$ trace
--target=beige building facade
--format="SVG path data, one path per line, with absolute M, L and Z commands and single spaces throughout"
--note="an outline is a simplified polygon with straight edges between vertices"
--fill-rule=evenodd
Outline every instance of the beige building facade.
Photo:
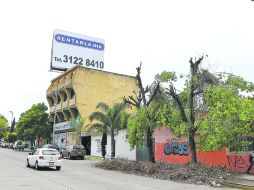
M 77 118 L 87 118 L 90 114 L 96 110 L 96 105 L 100 102 L 104 102 L 110 105 L 122 101 L 122 97 L 127 96 L 135 96 L 134 92 L 138 91 L 136 77 L 109 72 L 99 70 L 95 70 L 79 66 L 77 66 L 68 70 L 52 80 L 50 85 L 47 90 L 46 95 L 49 106 L 50 121 L 54 123 L 53 130 L 53 136 L 54 142 L 63 147 L 69 144 L 76 144 L 77 140 L 77 135 L 74 128 L 70 125 L 70 121 Z M 88 135 L 83 134 L 82 144 L 88 144 L 91 139 Z

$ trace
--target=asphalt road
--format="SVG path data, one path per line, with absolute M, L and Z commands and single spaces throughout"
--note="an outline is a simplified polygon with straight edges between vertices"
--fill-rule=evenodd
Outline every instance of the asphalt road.
M 159 180 L 146 177 L 125 174 L 111 171 L 107 171 L 93 167 L 92 164 L 97 161 L 81 160 L 71 160 L 63 159 L 61 171 L 57 171 L 53 169 L 43 169 L 38 171 L 32 168 L 26 168 L 25 163 L 28 152 L 12 151 L 14 150 L 0 148 L 0 189 L 3 190 L 171 190 L 175 189 L 179 190 L 188 189 L 188 190 L 195 189 L 206 190 L 210 189 L 214 190 L 214 188 L 206 186 L 176 183 L 171 181 Z

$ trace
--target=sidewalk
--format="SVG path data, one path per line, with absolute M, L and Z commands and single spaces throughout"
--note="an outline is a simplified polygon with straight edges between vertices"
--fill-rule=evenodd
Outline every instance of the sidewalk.
M 241 189 L 254 190 L 254 175 L 248 174 L 249 175 L 243 174 L 242 175 L 238 175 L 233 177 L 228 178 L 225 182 L 224 185 L 227 187 L 231 187 Z

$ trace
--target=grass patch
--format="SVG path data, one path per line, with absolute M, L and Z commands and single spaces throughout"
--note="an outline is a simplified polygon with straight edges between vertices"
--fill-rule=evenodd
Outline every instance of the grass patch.
M 85 156 L 85 160 L 99 160 L 100 161 L 104 159 L 100 157 L 89 156 Z

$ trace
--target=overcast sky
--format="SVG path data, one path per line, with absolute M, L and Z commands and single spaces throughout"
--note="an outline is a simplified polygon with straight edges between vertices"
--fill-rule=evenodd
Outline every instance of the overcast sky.
M 189 58 L 207 54 L 209 58 L 204 60 L 204 66 L 211 65 L 212 71 L 226 71 L 243 76 L 246 80 L 254 81 L 254 3 L 250 0 L 183 0 L 179 1 L 167 0 L 163 1 L 137 0 L 106 0 L 98 1 L 74 0 L 70 1 L 64 0 L 39 1 L 29 0 L 9 0 L 0 2 L 0 13 L 1 25 L 0 34 L 1 66 L 0 79 L 1 83 L 0 104 L 0 112 L 10 121 L 12 110 L 17 121 L 20 114 L 31 107 L 33 103 L 46 102 L 46 90 L 51 80 L 60 73 L 49 72 L 53 31 L 59 29 L 71 32 L 100 38 L 105 40 L 105 52 L 104 56 L 105 70 L 130 75 L 136 75 L 136 68 L 142 60 L 142 76 L 145 84 L 151 83 L 155 74 L 166 70 L 186 74 L 189 69 Z

